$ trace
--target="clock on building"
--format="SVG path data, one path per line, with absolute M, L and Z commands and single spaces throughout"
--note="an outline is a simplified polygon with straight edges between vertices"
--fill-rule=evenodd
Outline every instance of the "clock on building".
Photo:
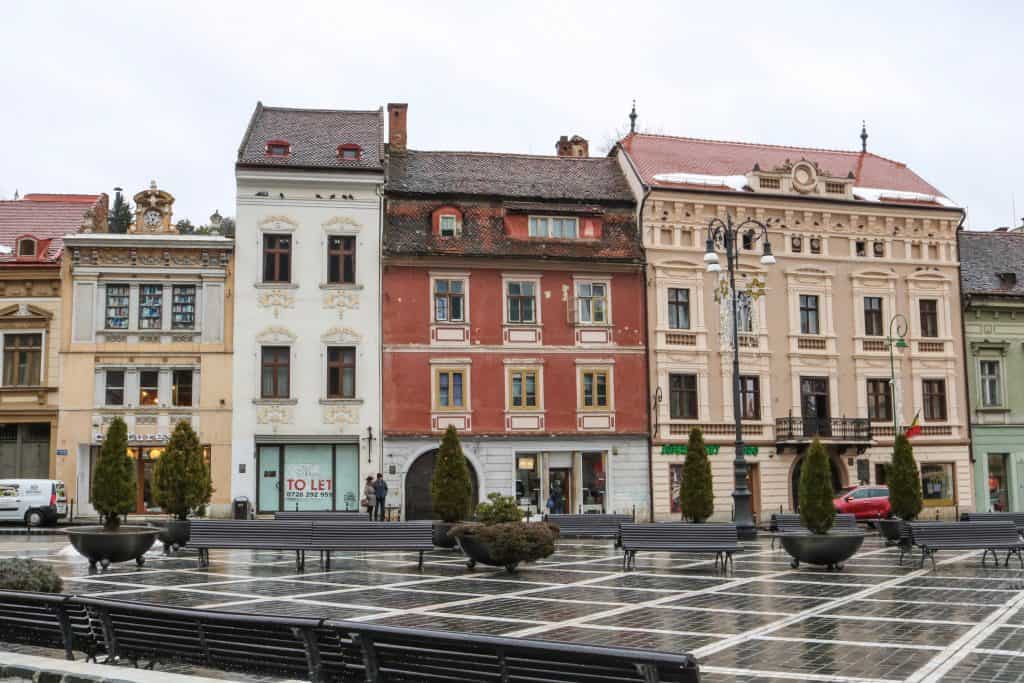
M 144 224 L 146 228 L 153 229 L 159 227 L 162 221 L 162 216 L 159 210 L 151 209 L 144 213 Z
M 136 233 L 177 233 L 171 220 L 174 198 L 171 194 L 158 188 L 155 181 L 151 181 L 149 188 L 138 193 L 134 196 L 136 216 L 135 221 L 128 232 Z

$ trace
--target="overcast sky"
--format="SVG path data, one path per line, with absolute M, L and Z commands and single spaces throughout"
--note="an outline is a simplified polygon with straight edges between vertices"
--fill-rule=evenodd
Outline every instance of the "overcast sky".
M 842 149 L 858 149 L 861 118 L 868 121 L 870 151 L 902 161 L 969 211 L 968 226 L 981 230 L 1007 224 L 1024 215 L 1022 93 L 1024 4 L 1005 2 L 938 3 L 864 2 L 594 2 L 498 3 L 300 2 L 25 2 L 9 0 L 0 5 L 0 150 L 0 198 L 27 192 L 108 192 L 119 184 L 131 195 L 153 179 L 177 197 L 176 215 L 203 224 L 214 209 L 234 215 L 233 162 L 255 101 L 278 106 L 373 109 L 392 101 L 409 102 L 409 145 L 414 148 L 552 153 L 558 135 L 578 133 L 591 140 L 594 154 L 626 126 L 631 99 L 636 98 L 640 127 L 664 134 Z

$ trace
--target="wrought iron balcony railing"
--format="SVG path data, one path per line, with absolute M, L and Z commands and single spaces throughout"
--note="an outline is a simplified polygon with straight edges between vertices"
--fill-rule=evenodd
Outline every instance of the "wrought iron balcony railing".
M 872 433 L 871 422 L 865 418 L 846 418 L 786 417 L 776 419 L 775 434 L 776 442 L 794 442 L 809 441 L 815 438 L 819 438 L 824 440 L 864 443 L 872 440 Z

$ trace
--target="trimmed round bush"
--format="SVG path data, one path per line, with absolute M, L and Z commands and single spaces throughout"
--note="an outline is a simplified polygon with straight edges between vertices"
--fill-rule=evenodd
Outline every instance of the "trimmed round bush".
M 488 496 L 488 501 L 480 503 L 476 509 L 476 520 L 482 525 L 491 525 L 522 521 L 522 512 L 519 508 L 514 498 L 503 496 L 493 491 Z
M 63 581 L 50 566 L 30 559 L 12 558 L 0 560 L 0 589 L 5 590 L 50 593 L 60 593 L 63 589 Z
M 543 522 L 526 523 L 522 522 L 506 522 L 489 525 L 473 524 L 465 524 L 455 527 L 451 533 L 457 537 L 473 535 L 487 545 L 491 556 L 498 566 L 516 564 L 522 562 L 532 562 L 549 556 L 554 553 L 555 547 L 554 543 L 559 533 L 557 526 Z

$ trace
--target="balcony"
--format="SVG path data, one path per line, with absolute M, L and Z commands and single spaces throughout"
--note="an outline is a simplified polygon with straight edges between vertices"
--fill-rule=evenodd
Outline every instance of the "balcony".
M 794 445 L 802 448 L 816 438 L 828 444 L 841 445 L 853 445 L 859 448 L 865 448 L 873 444 L 872 426 L 867 418 L 845 418 L 788 417 L 776 419 L 775 438 L 777 445 Z

